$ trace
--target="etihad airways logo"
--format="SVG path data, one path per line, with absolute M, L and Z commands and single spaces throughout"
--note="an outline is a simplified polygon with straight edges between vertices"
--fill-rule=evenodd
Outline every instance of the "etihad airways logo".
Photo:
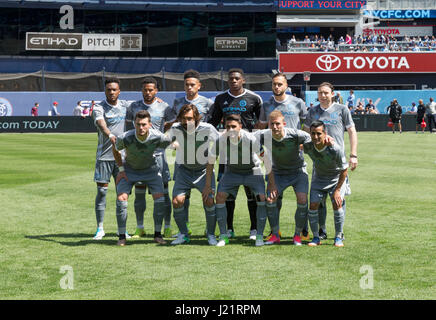
M 381 56 L 377 55 L 371 56 L 365 56 L 354 55 L 346 56 L 339 56 L 328 54 L 317 57 L 316 64 L 317 68 L 323 71 L 330 72 L 337 70 L 342 66 L 341 71 L 343 72 L 355 70 L 361 70 L 380 71 L 388 69 L 403 71 L 410 69 L 410 66 L 406 56 Z

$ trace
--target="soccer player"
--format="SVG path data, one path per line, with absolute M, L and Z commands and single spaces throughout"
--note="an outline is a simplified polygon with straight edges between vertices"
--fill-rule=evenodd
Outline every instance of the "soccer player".
M 210 112 L 209 123 L 216 127 L 222 122 L 222 119 L 232 114 L 238 114 L 241 118 L 242 128 L 249 131 L 255 128 L 255 124 L 259 118 L 263 101 L 260 96 L 253 92 L 244 88 L 245 80 L 243 69 L 234 68 L 229 70 L 228 75 L 228 82 L 229 88 L 227 91 L 216 96 L 215 100 Z M 247 198 L 247 204 L 250 216 L 250 239 L 256 240 L 256 200 L 250 189 L 244 186 L 245 191 Z M 227 200 L 226 204 L 227 210 L 227 221 L 230 238 L 235 236 L 233 224 L 233 220 L 235 205 L 235 199 L 231 195 Z M 220 165 L 218 179 L 223 174 L 224 166 Z
M 260 165 L 261 161 L 258 155 L 260 147 L 252 133 L 242 129 L 242 117 L 236 113 L 226 116 L 225 123 L 226 132 L 219 139 L 217 146 L 221 162 L 225 162 L 225 171 L 219 181 L 216 198 L 216 215 L 220 233 L 220 237 L 217 246 L 224 246 L 229 243 L 229 239 L 227 225 L 227 217 L 226 200 L 231 194 L 235 199 L 239 188 L 241 184 L 249 189 L 257 202 L 256 211 L 256 228 L 258 228 L 255 245 L 260 246 L 264 245 L 263 236 L 263 230 L 266 220 L 265 195 L 265 185 Z
M 116 210 L 119 238 L 117 245 L 124 246 L 126 243 L 125 231 L 127 218 L 127 203 L 129 195 L 134 185 L 138 182 L 143 182 L 149 189 L 152 195 L 154 202 L 153 219 L 154 217 L 154 241 L 159 244 L 166 244 L 162 237 L 161 231 L 165 213 L 164 188 L 162 177 L 154 152 L 157 149 L 164 149 L 172 143 L 171 138 L 157 130 L 152 128 L 150 113 L 144 109 L 135 113 L 134 123 L 135 129 L 130 130 L 117 137 L 114 145 L 113 152 L 115 160 L 119 168 L 119 172 L 116 179 L 117 187 L 117 193 Z M 124 164 L 120 151 L 125 149 L 125 159 Z
M 201 117 L 201 122 L 207 122 L 209 112 L 213 104 L 212 100 L 203 96 L 199 94 L 199 90 L 201 89 L 200 74 L 198 71 L 190 69 L 184 73 L 184 84 L 185 96 L 175 99 L 173 105 L 173 110 L 174 114 L 178 115 L 180 110 L 184 105 L 189 104 L 195 105 Z M 190 190 L 186 192 L 185 197 L 184 206 L 185 210 L 184 212 L 189 231 L 191 234 L 188 215 L 190 199 Z M 177 169 L 177 164 L 174 168 L 173 178 L 175 178 Z M 177 237 L 179 234 L 174 235 Z
M 335 234 L 334 246 L 339 247 L 343 247 L 343 232 L 345 213 L 345 209 L 343 206 L 343 202 L 346 192 L 348 186 L 347 177 L 348 164 L 343 150 L 338 144 L 334 143 L 330 147 L 325 143 L 326 133 L 326 127 L 322 121 L 316 120 L 310 125 L 310 133 L 312 142 L 304 145 L 304 151 L 310 156 L 313 161 L 314 166 L 312 176 L 310 193 L 309 221 L 313 235 L 313 240 L 307 245 L 312 246 L 317 246 L 321 244 L 318 227 L 318 208 L 322 200 L 328 193 L 331 199 L 334 212 Z
M 307 109 L 305 102 L 301 99 L 285 93 L 288 91 L 288 85 L 286 77 L 283 73 L 277 73 L 272 78 L 272 89 L 273 95 L 268 101 L 264 102 L 261 111 L 259 121 L 259 128 L 267 128 L 269 115 L 275 110 L 280 111 L 284 117 L 285 127 L 289 128 L 301 130 L 301 123 L 306 119 Z M 277 201 L 277 208 L 280 214 L 283 195 L 281 192 Z M 307 227 L 305 227 L 302 232 L 302 240 L 309 240 L 308 235 Z M 272 236 L 272 232 L 266 239 L 268 240 Z
M 167 103 L 156 97 L 158 90 L 157 83 L 154 78 L 148 77 L 142 81 L 142 91 L 143 99 L 134 102 L 127 108 L 126 122 L 132 122 L 137 112 L 141 110 L 146 110 L 150 113 L 152 128 L 163 133 L 168 130 L 171 125 L 175 120 L 176 116 L 171 108 Z M 161 173 L 164 185 L 164 194 L 165 204 L 164 206 L 165 216 L 164 237 L 171 237 L 171 203 L 168 192 L 168 183 L 171 179 L 168 165 L 165 157 L 165 153 L 163 149 L 155 149 L 155 156 Z M 144 218 L 144 214 L 146 207 L 146 187 L 139 184 L 135 186 L 135 203 L 134 203 L 137 225 L 134 237 L 141 237 L 145 235 L 143 222 Z
M 334 102 L 334 88 L 332 84 L 327 82 L 323 82 L 318 87 L 318 99 L 320 104 L 309 109 L 304 125 L 303 129 L 310 133 L 310 125 L 315 120 L 321 120 L 324 124 L 328 135 L 332 137 L 336 144 L 345 152 L 344 137 L 344 131 L 348 132 L 350 146 L 349 167 L 352 171 L 356 169 L 358 165 L 357 150 L 358 142 L 356 129 L 350 112 L 346 106 Z M 326 239 L 327 237 L 326 224 L 326 217 L 325 198 L 319 206 L 319 223 L 320 227 L 319 234 L 321 240 Z M 343 207 L 345 208 L 346 204 L 344 199 Z
M 393 99 L 390 106 L 387 109 L 390 119 L 393 123 L 392 129 L 393 135 L 395 132 L 395 124 L 398 124 L 399 132 L 402 133 L 401 117 L 402 113 L 402 108 L 398 103 L 397 99 Z
M 168 132 L 169 137 L 176 137 L 177 144 L 179 144 L 176 155 L 176 161 L 177 169 L 175 173 L 174 181 L 175 181 L 172 195 L 174 218 L 180 230 L 178 237 L 170 244 L 177 245 L 190 242 L 189 233 L 185 211 L 186 194 L 190 193 L 191 189 L 195 188 L 202 193 L 203 205 L 205 211 L 206 221 L 207 238 L 209 244 L 215 246 L 217 242 L 215 235 L 216 219 L 214 199 L 215 191 L 214 162 L 209 163 L 209 147 L 215 143 L 219 135 L 215 128 L 208 123 L 200 122 L 201 116 L 196 106 L 192 104 L 185 104 L 180 110 L 178 116 L 178 123 L 174 124 Z
M 120 81 L 116 78 L 110 78 L 105 80 L 105 92 L 106 100 L 94 106 L 94 111 L 92 114 L 93 120 L 97 128 L 98 134 L 98 143 L 96 155 L 96 159 L 94 179 L 97 185 L 97 193 L 95 201 L 95 211 L 97 223 L 97 230 L 94 236 L 94 240 L 101 240 L 105 234 L 103 226 L 106 203 L 106 196 L 111 174 L 115 179 L 118 173 L 118 168 L 113 157 L 112 144 L 115 143 L 116 137 L 124 132 L 125 126 L 126 109 L 128 105 L 127 101 L 118 99 L 120 92 Z
M 296 196 L 297 204 L 297 208 L 295 214 L 295 230 L 293 241 L 295 245 L 301 245 L 301 235 L 307 219 L 307 197 L 309 184 L 304 157 L 300 149 L 300 145 L 308 143 L 311 141 L 309 134 L 304 131 L 287 127 L 284 115 L 278 110 L 273 110 L 269 116 L 269 129 L 257 131 L 254 136 L 259 140 L 265 151 L 265 163 L 268 158 L 272 164 L 272 170 L 268 173 L 267 198 L 266 208 L 272 231 L 272 235 L 264 244 L 276 244 L 280 243 L 279 227 L 279 211 L 277 207 L 277 200 L 289 186 L 293 187 Z

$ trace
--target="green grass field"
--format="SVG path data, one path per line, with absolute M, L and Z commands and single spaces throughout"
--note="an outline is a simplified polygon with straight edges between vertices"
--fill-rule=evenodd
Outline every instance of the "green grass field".
M 240 192 L 235 213 L 236 238 L 226 248 L 210 247 L 203 235 L 205 223 L 199 192 L 192 192 L 190 217 L 193 234 L 191 245 L 182 246 L 158 246 L 152 242 L 152 200 L 147 195 L 146 238 L 128 241 L 127 247 L 117 247 L 114 184 L 110 184 L 105 221 L 106 237 L 101 241 L 92 240 L 95 227 L 94 201 L 96 189 L 93 179 L 97 134 L 0 134 L 0 201 L 2 208 L 0 227 L 3 244 L 0 248 L 0 299 L 243 299 L 265 300 L 320 299 L 436 299 L 435 238 L 436 136 L 428 134 L 377 132 L 359 132 L 359 168 L 350 174 L 352 194 L 348 197 L 345 227 L 345 248 L 335 248 L 330 237 L 321 247 L 296 247 L 290 244 L 294 227 L 295 197 L 292 190 L 286 191 L 281 216 L 282 244 L 257 248 L 248 238 L 249 220 L 244 193 Z M 61 289 L 64 265 L 72 267 L 72 289 Z M 128 232 L 134 232 L 136 225 L 132 199 L 129 205 Z M 334 230 L 332 210 L 329 204 L 327 228 L 331 237 Z

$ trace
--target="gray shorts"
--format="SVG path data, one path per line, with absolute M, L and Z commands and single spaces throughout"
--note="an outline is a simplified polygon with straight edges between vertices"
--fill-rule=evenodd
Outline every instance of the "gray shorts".
M 235 173 L 228 171 L 224 173 L 219 181 L 218 188 L 217 192 L 223 192 L 232 195 L 236 198 L 239 188 L 242 185 L 250 188 L 255 195 L 265 195 L 265 185 L 264 180 L 262 175 L 258 175 L 248 174 L 247 175 Z
M 191 170 L 181 165 L 177 165 L 177 169 L 175 169 L 174 185 L 172 193 L 173 198 L 180 195 L 184 195 L 189 193 L 191 189 L 195 188 L 201 192 L 203 191 L 206 181 L 206 169 L 200 170 Z M 211 179 L 211 186 L 213 193 L 211 196 L 213 199 L 215 190 L 215 177 L 213 172 Z
M 111 175 L 115 181 L 115 179 L 119 171 L 115 161 L 111 161 L 97 160 L 95 165 L 94 182 L 99 183 L 103 183 L 105 184 L 110 182 Z
M 141 182 L 149 188 L 151 194 L 164 193 L 164 189 L 163 185 L 162 176 L 157 166 L 153 166 L 147 169 L 143 170 L 136 170 L 132 169 L 125 165 L 125 172 L 127 176 L 128 180 L 122 179 L 120 181 L 116 186 L 117 194 L 125 193 L 130 194 L 133 186 L 139 182 Z
M 168 164 L 166 160 L 165 152 L 161 152 L 159 153 L 155 153 L 154 157 L 155 157 L 157 165 L 162 176 L 163 183 L 166 184 L 170 181 L 171 181 L 171 177 L 169 168 Z
M 327 194 L 329 194 L 331 199 L 333 199 L 333 193 L 335 189 L 339 179 L 329 180 L 325 179 L 321 179 L 318 177 L 312 177 L 311 187 L 310 192 L 310 203 L 320 203 Z M 347 176 L 340 190 L 340 194 L 342 199 L 347 195 L 351 194 L 350 185 L 349 186 L 348 176 Z
M 302 171 L 296 174 L 290 175 L 284 175 L 274 174 L 274 178 L 277 189 L 279 194 L 282 194 L 289 186 L 293 187 L 295 193 L 303 193 L 308 194 L 309 189 L 309 185 L 308 174 Z

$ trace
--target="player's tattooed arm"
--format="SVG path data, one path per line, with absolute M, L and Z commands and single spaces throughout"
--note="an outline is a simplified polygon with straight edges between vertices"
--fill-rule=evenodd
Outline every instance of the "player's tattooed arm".
M 116 136 L 112 134 L 111 133 L 109 129 L 107 127 L 106 123 L 104 119 L 100 119 L 96 121 L 96 123 L 101 132 L 103 132 L 111 141 L 114 146 L 116 140 Z

